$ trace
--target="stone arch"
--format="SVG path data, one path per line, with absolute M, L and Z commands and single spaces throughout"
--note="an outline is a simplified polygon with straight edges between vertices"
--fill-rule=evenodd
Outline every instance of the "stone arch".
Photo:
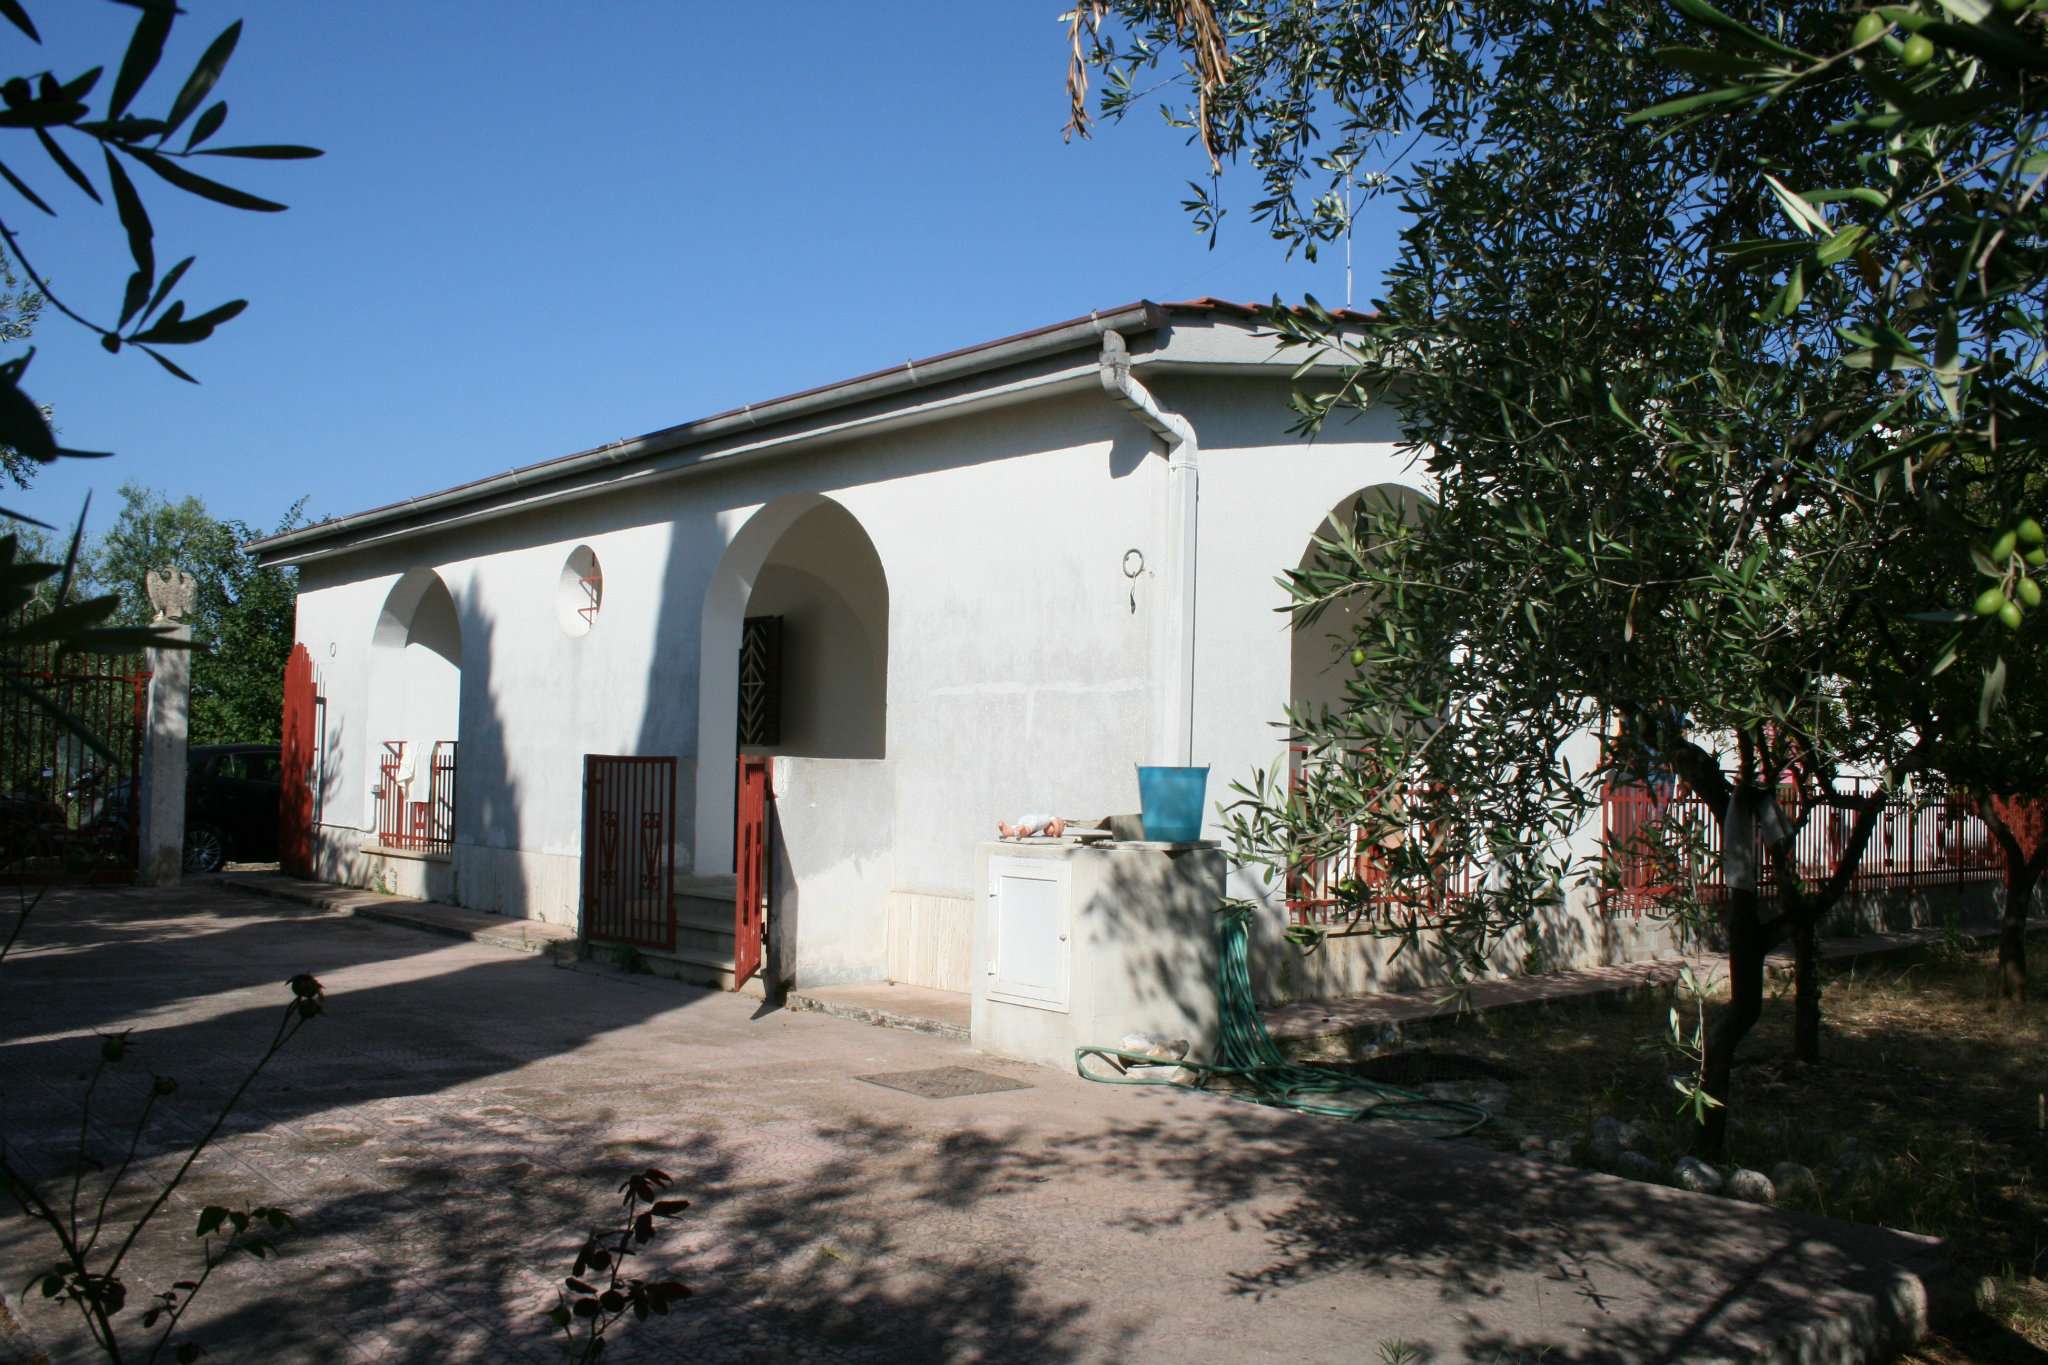
M 1345 704 L 1345 683 L 1355 672 L 1347 656 L 1357 632 L 1373 613 L 1373 600 L 1363 592 L 1329 606 L 1311 622 L 1296 616 L 1292 623 L 1288 702 L 1296 711 L 1340 708 Z M 1379 484 L 1363 488 L 1343 499 L 1325 515 L 1308 541 L 1296 567 L 1308 571 L 1324 554 L 1316 542 L 1356 530 L 1361 514 L 1382 500 L 1400 507 L 1407 522 L 1415 525 L 1428 500 L 1414 489 L 1398 484 Z
M 387 743 L 400 742 L 410 746 L 411 761 L 405 769 L 423 790 L 436 744 L 459 739 L 462 650 L 461 619 L 445 582 L 432 569 L 416 569 L 405 573 L 389 591 L 373 626 L 370 650 L 368 716 L 373 766 L 383 763 Z M 378 773 L 372 773 L 370 823 L 376 826 Z
M 795 494 L 776 499 L 754 512 L 728 546 L 706 590 L 700 634 L 699 716 L 695 866 L 702 874 L 731 869 L 732 797 L 736 756 L 744 751 L 819 759 L 879 759 L 886 755 L 890 591 L 879 555 L 865 529 L 843 505 L 821 494 Z M 780 728 L 772 743 L 740 745 L 737 731 L 740 701 L 739 659 L 747 619 L 771 616 L 780 620 Z

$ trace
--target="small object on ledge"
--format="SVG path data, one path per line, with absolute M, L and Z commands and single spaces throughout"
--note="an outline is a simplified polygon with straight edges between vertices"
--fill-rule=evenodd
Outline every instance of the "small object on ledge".
M 1027 814 L 1019 817 L 1014 823 L 998 822 L 999 838 L 1006 840 L 1020 840 L 1036 838 L 1058 839 L 1064 832 L 1067 821 L 1055 815 Z
M 1038 844 L 1087 843 L 1110 840 L 1113 836 L 1109 820 L 1102 818 L 1060 817 L 1032 814 L 1021 817 L 1016 822 L 999 822 L 998 829 L 1000 840 L 1007 842 Z

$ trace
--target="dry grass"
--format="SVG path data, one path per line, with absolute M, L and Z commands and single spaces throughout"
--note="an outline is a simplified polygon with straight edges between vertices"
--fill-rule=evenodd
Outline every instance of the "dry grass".
M 1819 1177 L 1818 1193 L 1799 1207 L 1945 1238 L 1957 1266 L 1991 1312 L 1955 1327 L 1910 1359 L 1938 1365 L 1968 1360 L 2048 1362 L 2048 998 L 2048 980 L 2024 1009 L 1998 1004 L 1988 954 L 1958 942 L 1907 958 L 1842 968 L 1826 980 L 1822 1063 L 1809 1067 L 1792 1060 L 1790 984 L 1778 987 L 1738 1059 L 1729 1153 L 1732 1163 L 1765 1171 L 1788 1159 L 1811 1167 Z M 1492 1075 L 1512 1087 L 1507 1111 L 1480 1138 L 1512 1150 L 1537 1137 L 1569 1140 L 1582 1158 L 1591 1120 L 1606 1114 L 1643 1125 L 1642 1149 L 1666 1165 L 1690 1147 L 1693 1127 L 1668 1079 L 1686 1063 L 1669 1045 L 1672 992 L 1648 991 L 1626 998 L 1473 1016 L 1442 1026 L 1426 1047 L 1362 1067 L 1397 1084 Z

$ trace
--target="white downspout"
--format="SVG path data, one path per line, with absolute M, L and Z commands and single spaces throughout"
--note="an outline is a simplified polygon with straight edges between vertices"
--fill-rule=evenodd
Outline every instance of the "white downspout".
M 1167 535 L 1165 577 L 1170 596 L 1158 674 L 1160 692 L 1155 710 L 1154 763 L 1171 766 L 1192 765 L 1199 487 L 1198 444 L 1194 428 L 1183 416 L 1163 409 L 1149 391 L 1132 376 L 1128 347 L 1122 335 L 1111 329 L 1104 333 L 1098 373 L 1104 390 L 1165 442 L 1168 474 Z

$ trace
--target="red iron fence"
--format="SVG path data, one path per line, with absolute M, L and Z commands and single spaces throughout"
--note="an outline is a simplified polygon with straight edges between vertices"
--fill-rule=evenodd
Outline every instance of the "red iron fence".
M 457 773 L 457 740 L 440 740 L 431 745 L 424 800 L 416 796 L 421 774 L 407 769 L 406 741 L 384 741 L 380 772 L 378 807 L 378 842 L 387 848 L 444 855 L 452 849 Z
M 132 878 L 137 862 L 140 776 L 149 679 L 142 655 L 121 657 L 64 652 L 51 642 L 17 644 L 0 657 L 0 676 L 7 683 L 0 695 L 0 884 L 54 880 L 123 881 Z M 28 608 L 13 618 L 17 636 L 45 613 L 43 608 Z M 98 751 L 78 734 L 81 726 L 100 742 Z
M 1602 802 L 1602 836 L 1611 874 L 1601 893 L 1605 909 L 1639 914 L 1683 895 L 1711 903 L 1723 895 L 1720 829 L 1706 803 L 1688 790 L 1634 785 L 1606 789 Z M 1345 922 L 1361 904 L 1366 923 L 1430 923 L 1446 905 L 1477 890 L 1481 874 L 1470 865 L 1428 876 L 1395 875 L 1390 869 L 1440 837 L 1427 824 L 1425 792 L 1417 790 L 1401 800 L 1419 813 L 1407 826 L 1371 839 L 1362 827 L 1353 826 L 1338 853 L 1289 867 L 1283 881 L 1290 923 L 1323 926 Z M 1848 889 L 1865 893 L 1996 880 L 2002 875 L 1997 849 L 1979 816 L 1961 799 L 1898 794 L 1885 799 Z M 1823 881 L 1839 867 L 1854 828 L 1854 812 L 1835 805 L 1805 811 L 1800 794 L 1789 784 L 1778 793 L 1790 818 L 1807 815 L 1794 844 L 1798 875 L 1807 882 Z M 1837 797 L 1867 797 L 1878 788 L 1871 779 L 1838 782 Z M 1758 836 L 1759 887 L 1767 899 L 1778 894 Z M 1307 746 L 1290 746 L 1290 792 L 1297 791 Z
M 1334 856 L 1297 863 L 1284 876 L 1290 923 L 1325 926 L 1347 921 L 1362 907 L 1361 920 L 1381 924 L 1393 922 L 1428 923 L 1437 918 L 1450 901 L 1471 895 L 1477 884 L 1476 870 L 1469 866 L 1425 876 L 1394 872 L 1412 846 L 1425 850 L 1440 839 L 1425 817 L 1427 791 L 1418 787 L 1398 799 L 1397 811 L 1418 811 L 1400 830 L 1383 831 L 1376 840 L 1362 826 L 1349 826 L 1341 848 Z M 1299 789 L 1301 768 L 1309 746 L 1290 745 L 1290 794 Z
M 1720 830 L 1706 802 L 1688 790 L 1633 785 L 1609 788 L 1603 795 L 1603 842 L 1613 875 L 1602 896 L 1608 908 L 1641 911 L 1681 894 L 1710 902 L 1725 894 L 1721 865 L 1723 846 Z M 1885 798 L 1848 888 L 1853 891 L 1886 891 L 1996 880 L 2002 875 L 1997 850 L 1982 820 L 1967 803 L 1951 797 L 1898 794 Z M 1846 853 L 1855 825 L 1855 812 L 1842 806 L 1813 804 L 1790 784 L 1780 789 L 1780 803 L 1790 819 L 1805 817 L 1794 844 L 1797 875 L 1805 882 L 1820 882 L 1834 875 Z M 1835 795 L 1842 799 L 1866 798 L 1878 789 L 1873 779 L 1850 779 L 1836 784 Z M 1767 899 L 1777 895 L 1775 875 L 1766 860 L 1758 834 L 1759 892 Z

